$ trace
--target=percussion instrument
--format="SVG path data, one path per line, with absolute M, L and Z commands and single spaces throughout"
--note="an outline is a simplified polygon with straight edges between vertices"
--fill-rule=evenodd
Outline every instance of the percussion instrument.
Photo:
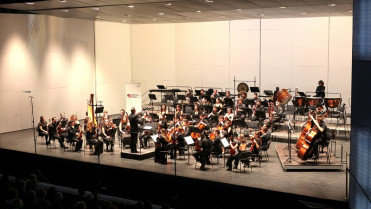
M 277 94 L 277 101 L 281 103 L 281 105 L 285 105 L 290 101 L 292 97 L 288 91 L 287 89 L 284 89 L 280 90 Z
M 306 105 L 305 101 L 306 97 L 297 96 L 295 97 L 294 98 L 293 102 L 296 107 L 304 107 Z
M 342 100 L 341 98 L 324 98 L 325 103 L 326 107 L 332 108 L 336 108 L 341 104 Z
M 322 98 L 320 97 L 308 97 L 306 98 L 308 107 L 313 106 L 320 107 L 321 105 Z
M 245 93 L 246 91 L 246 94 L 249 90 L 249 88 L 247 84 L 245 83 L 240 83 L 239 85 L 238 83 L 237 90 L 239 93 L 240 94 Z

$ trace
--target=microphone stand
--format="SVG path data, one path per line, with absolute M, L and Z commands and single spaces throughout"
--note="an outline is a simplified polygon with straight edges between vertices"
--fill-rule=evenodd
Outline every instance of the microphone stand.
M 36 143 L 36 132 L 34 122 L 34 114 L 33 99 L 35 97 L 30 96 L 29 97 L 31 101 L 32 117 L 32 125 L 34 136 L 34 144 L 35 156 L 35 158 L 37 154 Z
M 289 152 L 289 155 L 285 162 L 286 164 L 286 162 L 290 162 L 290 164 L 293 159 L 291 153 L 292 148 L 291 143 L 291 134 L 293 131 L 293 130 L 290 123 L 291 122 L 290 119 L 287 123 L 288 129 L 288 144 L 287 148 Z

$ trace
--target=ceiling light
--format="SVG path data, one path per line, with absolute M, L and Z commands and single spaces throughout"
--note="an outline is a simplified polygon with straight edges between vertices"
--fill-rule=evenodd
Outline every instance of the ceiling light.
M 154 21 L 156 21 L 155 17 L 153 20 Z
M 95 16 L 95 18 L 100 19 L 100 16 Z
M 282 6 L 278 8 L 282 9 L 285 9 L 287 7 L 284 6 Z
M 99 9 L 99 7 L 93 7 L 92 9 L 96 11 L 100 10 Z
M 195 11 L 198 13 L 201 13 L 200 9 L 199 11 Z
M 351 13 L 354 11 L 351 10 L 347 12 Z
M 135 6 L 133 5 L 127 5 L 127 7 L 132 8 Z
M 159 15 L 163 15 L 165 14 L 161 12 L 159 13 L 157 14 Z
M 235 10 L 240 11 L 243 9 L 240 8 Z
M 167 6 L 171 6 L 173 4 L 170 2 L 164 4 Z
M 67 1 L 65 0 L 59 0 L 59 2 L 64 3 Z
M 304 12 L 300 14 L 304 15 L 308 14 Z
M 226 17 L 222 15 L 222 16 L 219 17 L 224 18 Z
M 332 7 L 337 5 L 334 3 L 330 3 L 332 4 L 329 4 L 327 5 Z
M 127 17 L 131 17 L 131 14 L 126 14 L 123 16 Z
M 34 2 L 28 2 L 25 4 L 30 5 L 34 5 Z
M 205 0 L 205 2 L 209 3 L 213 3 L 213 0 Z
M 66 13 L 70 11 L 67 9 L 64 9 L 61 11 Z
M 127 20 L 123 19 L 122 22 L 127 22 Z

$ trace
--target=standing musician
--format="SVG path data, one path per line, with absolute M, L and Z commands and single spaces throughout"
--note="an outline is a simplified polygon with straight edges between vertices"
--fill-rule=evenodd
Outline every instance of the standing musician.
M 75 122 L 76 121 L 72 120 L 68 122 L 70 123 L 69 124 L 67 128 L 67 134 L 68 132 L 67 141 L 69 143 L 76 143 L 74 152 L 78 152 L 81 151 L 82 143 L 83 143 L 82 136 L 82 129 L 78 132 L 76 132 L 75 123 Z
M 200 150 L 195 150 L 196 152 L 192 155 L 195 157 L 196 161 L 201 163 L 201 165 L 200 170 L 204 171 L 205 169 L 205 165 L 207 164 L 211 164 L 210 161 L 210 155 L 213 143 L 208 136 L 208 131 L 204 131 L 206 132 L 201 133 L 201 141 L 199 142 Z
M 95 124 L 91 120 L 87 122 L 87 124 L 86 139 L 89 144 L 94 146 L 94 155 L 98 155 L 102 153 L 103 153 L 103 140 L 99 139 L 98 137 L 97 128 Z
M 62 136 L 59 134 L 58 133 L 58 122 L 56 117 L 54 117 L 52 118 L 52 122 L 49 126 L 49 130 L 48 128 L 50 140 L 53 139 L 58 139 L 59 143 L 60 143 L 60 147 L 65 149 L 67 148 L 64 144 L 64 136 Z M 60 124 L 62 124 L 61 122 Z
M 315 97 L 319 97 L 324 98 L 325 96 L 325 88 L 323 80 L 319 80 L 321 81 L 318 81 L 318 85 L 316 89 L 316 93 Z
M 231 155 L 226 164 L 227 166 L 227 171 L 232 171 L 232 163 L 234 160 L 234 169 L 237 169 L 239 161 L 239 158 L 243 158 L 242 157 L 246 158 L 250 156 L 250 154 L 248 151 L 247 146 L 246 139 L 243 134 L 240 134 L 238 137 L 238 141 L 234 146 L 230 141 L 230 145 L 231 149 L 236 150 L 238 150 L 238 153 L 234 155 Z
M 319 157 L 318 146 L 321 145 L 328 145 L 330 140 L 330 138 L 327 127 L 323 120 L 325 118 L 321 115 L 317 115 L 316 118 L 316 120 L 313 120 L 314 123 L 318 131 L 318 132 L 314 137 L 312 140 L 313 152 L 313 157 L 314 159 L 318 159 Z
M 50 144 L 50 139 L 48 142 L 48 135 L 49 137 L 48 130 L 48 125 L 46 121 L 45 120 L 44 116 L 40 116 L 40 122 L 39 122 L 37 127 L 38 135 L 40 136 L 44 136 L 45 138 L 46 145 Z
M 114 129 L 110 124 L 108 119 L 107 118 L 104 122 L 104 124 L 101 129 L 101 136 L 106 144 L 106 150 L 107 152 L 111 151 L 111 152 L 115 151 L 113 150 L 114 144 L 114 133 L 116 133 L 112 130 Z M 109 151 L 109 146 L 110 146 L 110 150 Z
M 169 143 L 170 142 L 169 137 L 167 133 L 167 130 L 163 128 L 160 132 L 161 134 L 157 137 L 156 144 L 155 153 L 155 157 L 154 161 L 158 163 L 165 164 L 167 164 L 167 160 L 165 154 L 160 152 L 168 150 L 168 147 L 167 147 Z
M 136 145 L 137 145 L 138 135 L 139 129 L 138 125 L 140 117 L 139 114 L 140 113 L 136 114 L 136 111 L 134 107 L 131 108 L 131 113 L 129 116 L 130 127 L 131 141 L 130 143 L 131 153 L 138 153 Z

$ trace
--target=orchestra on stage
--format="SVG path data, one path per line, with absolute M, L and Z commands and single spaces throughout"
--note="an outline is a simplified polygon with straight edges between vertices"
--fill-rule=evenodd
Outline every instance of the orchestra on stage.
M 42 115 L 36 128 L 40 136 L 45 137 L 45 144 L 49 145 L 57 140 L 61 148 L 68 150 L 68 146 L 73 147 L 75 152 L 81 151 L 84 146 L 90 147 L 95 155 L 100 155 L 105 152 L 114 152 L 116 136 L 121 146 L 130 145 L 130 153 L 138 153 L 138 139 L 140 149 L 148 149 L 150 141 L 154 140 L 154 162 L 167 165 L 167 155 L 171 159 L 176 159 L 178 155 L 183 155 L 192 148 L 192 157 L 201 165 L 200 170 L 205 170 L 205 166 L 210 164 L 211 155 L 218 156 L 228 156 L 225 168 L 229 171 L 238 166 L 240 160 L 245 166 L 249 166 L 250 161 L 260 157 L 259 149 L 267 145 L 266 135 L 276 131 L 282 122 L 286 122 L 287 106 L 291 100 L 294 107 L 294 114 L 308 116 L 308 120 L 301 125 L 302 131 L 295 147 L 298 156 L 301 160 L 318 159 L 318 146 L 329 142 L 330 137 L 324 119 L 335 108 L 341 104 L 341 98 L 326 98 L 324 83 L 321 79 L 313 97 L 297 91 L 293 97 L 290 89 L 276 87 L 276 91 L 264 91 L 264 95 L 254 90 L 252 99 L 247 97 L 249 89 L 245 83 L 237 88 L 238 94 L 232 95 L 229 90 L 223 92 L 216 89 L 184 90 L 163 88 L 150 90 L 151 107 L 139 112 L 133 107 L 128 112 L 122 109 L 119 118 L 115 119 L 105 109 L 102 116 L 91 114 L 84 119 L 84 124 L 80 124 L 76 114 L 72 114 L 68 119 L 63 111 L 58 118 L 53 116 L 48 122 Z M 161 93 L 161 102 L 153 103 L 155 93 Z M 89 105 L 94 109 L 94 95 L 90 95 Z

